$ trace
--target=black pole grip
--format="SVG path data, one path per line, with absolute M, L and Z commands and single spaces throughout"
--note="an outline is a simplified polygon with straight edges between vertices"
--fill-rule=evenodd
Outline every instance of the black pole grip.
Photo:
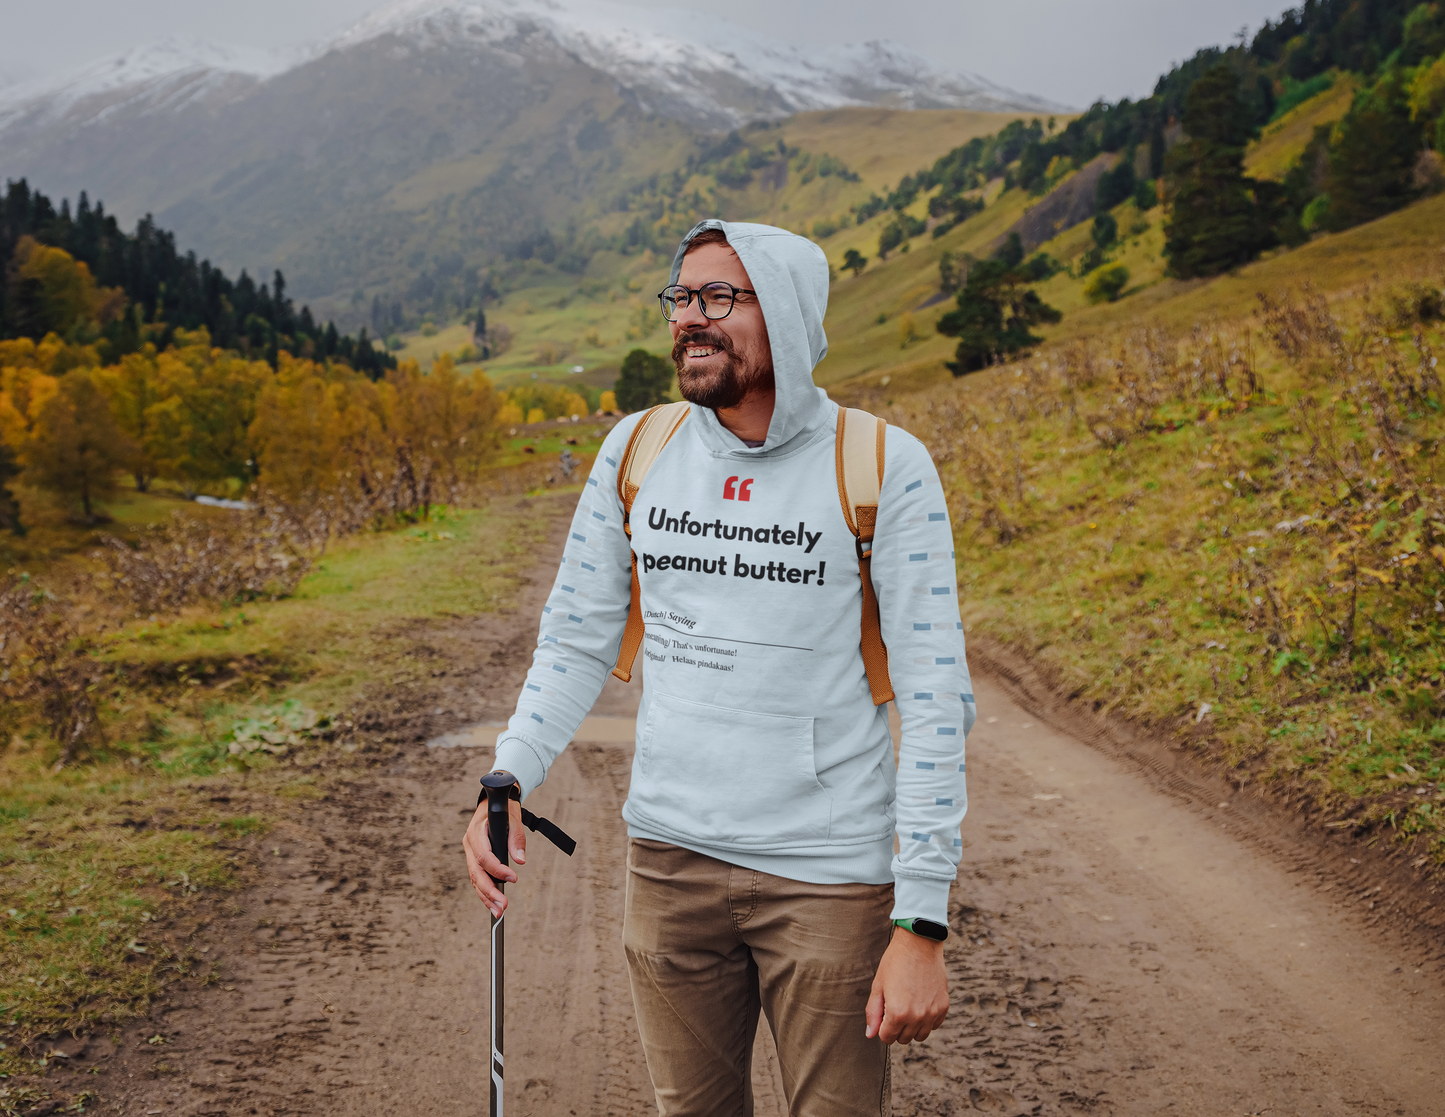
M 508 840 L 509 836 L 509 821 L 508 802 L 518 791 L 515 777 L 505 772 L 494 772 L 484 776 L 481 781 L 488 801 L 488 832 L 491 851 L 500 864 L 505 867 L 509 864 Z M 500 889 L 504 884 L 500 881 L 495 881 Z

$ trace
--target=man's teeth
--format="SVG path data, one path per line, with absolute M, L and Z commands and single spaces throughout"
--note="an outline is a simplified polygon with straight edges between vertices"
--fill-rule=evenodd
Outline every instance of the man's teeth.
M 720 351 L 717 347 L 707 346 L 692 346 L 687 348 L 686 353 L 689 358 L 703 358 L 712 355 Z

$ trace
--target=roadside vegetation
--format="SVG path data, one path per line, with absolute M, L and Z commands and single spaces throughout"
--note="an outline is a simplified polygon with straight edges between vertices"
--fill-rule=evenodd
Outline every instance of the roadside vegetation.
M 225 911 L 225 895 L 249 881 L 266 833 L 296 800 L 324 797 L 348 772 L 388 755 L 388 743 L 413 740 L 443 691 L 446 661 L 437 659 L 438 632 L 511 603 L 520 579 L 530 576 L 551 506 L 546 495 L 469 511 L 435 506 L 425 520 L 372 527 L 333 541 L 283 597 L 206 599 L 139 618 L 118 616 L 103 587 L 72 586 L 65 597 L 48 590 L 43 575 L 23 579 L 8 592 L 3 619 L 10 671 L 35 669 L 14 653 L 14 609 L 32 604 L 61 616 L 50 652 L 81 675 L 46 678 L 25 700 L 5 703 L 7 745 L 0 754 L 0 1045 L 0 1074 L 45 1069 L 55 1036 L 110 1026 L 143 1011 L 169 981 L 214 982 L 216 970 L 191 941 L 204 923 Z M 73 702 L 79 693 L 93 722 L 78 742 L 68 742 L 52 723 L 55 702 Z
M 1445 419 L 1438 359 L 1445 302 L 1437 276 L 1388 285 L 1376 282 L 1331 299 L 1312 287 L 1261 295 L 1255 317 L 1176 328 L 1143 322 L 1095 338 L 1037 351 L 1028 360 L 883 405 L 891 420 L 923 437 L 939 463 L 957 531 L 963 614 L 969 632 L 1011 646 L 1052 672 L 1065 693 L 1154 727 L 1223 769 L 1240 785 L 1304 804 L 1319 824 L 1404 850 L 1418 867 L 1445 867 Z

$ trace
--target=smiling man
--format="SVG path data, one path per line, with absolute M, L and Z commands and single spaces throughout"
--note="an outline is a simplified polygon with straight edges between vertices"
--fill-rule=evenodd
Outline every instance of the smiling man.
M 859 637 L 867 602 L 856 541 L 840 502 L 839 410 L 811 380 L 826 350 L 827 261 L 813 243 L 775 227 L 705 221 L 683 240 L 659 303 L 672 331 L 680 391 L 691 407 L 633 494 L 629 524 L 618 473 L 642 416 L 620 422 L 605 441 L 574 518 L 563 565 L 543 615 L 537 651 L 515 714 L 497 745 L 497 769 L 514 775 L 522 799 L 538 786 L 592 705 L 621 646 L 634 584 L 640 596 L 645 673 L 631 786 L 623 812 L 630 836 L 624 939 L 639 1027 L 660 1113 L 670 1117 L 751 1114 L 750 1056 L 760 1010 L 773 1028 L 790 1112 L 798 1117 L 878 1117 L 889 1113 L 889 1044 L 926 1038 L 948 1011 L 942 948 L 965 808 L 964 740 L 975 713 L 965 662 L 947 505 L 930 457 L 917 439 L 888 427 L 870 572 L 903 736 L 896 766 L 885 705 L 876 705 Z M 490 855 L 481 809 L 463 838 L 471 881 L 494 915 L 507 903 L 490 878 L 518 879 Z M 526 860 L 522 827 L 513 823 L 513 859 Z

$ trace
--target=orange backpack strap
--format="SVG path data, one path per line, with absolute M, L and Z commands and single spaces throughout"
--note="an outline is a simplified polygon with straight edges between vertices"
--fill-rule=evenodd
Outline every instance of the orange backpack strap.
M 648 471 L 664 447 L 689 414 L 690 406 L 686 400 L 653 407 L 645 414 L 634 429 L 624 452 L 617 474 L 618 493 L 624 509 L 623 524 L 627 537 L 631 539 L 630 516 L 634 500 Z M 632 669 L 645 632 L 640 602 L 640 586 L 636 553 L 631 553 L 631 591 L 629 611 L 616 665 L 611 673 L 624 682 L 630 682 Z
M 860 646 L 874 704 L 879 706 L 894 698 L 888 667 L 887 650 L 882 638 L 879 605 L 871 578 L 871 558 L 885 464 L 886 422 L 862 410 L 839 407 L 836 442 L 836 469 L 839 494 L 845 520 L 855 537 L 863 595 Z

